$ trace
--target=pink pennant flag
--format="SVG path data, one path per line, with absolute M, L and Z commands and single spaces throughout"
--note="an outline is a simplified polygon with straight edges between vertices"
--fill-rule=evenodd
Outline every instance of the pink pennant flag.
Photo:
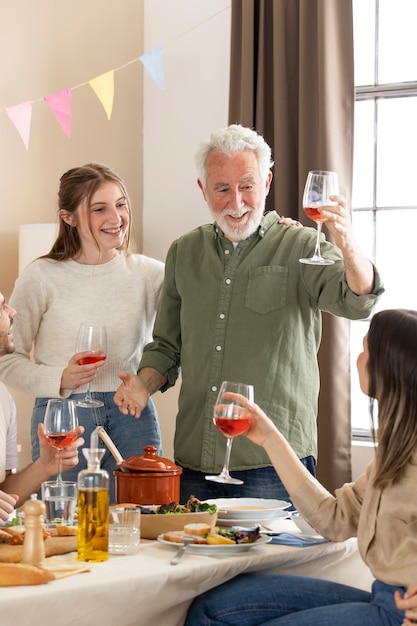
M 112 70 L 89 81 L 91 87 L 101 102 L 106 113 L 108 120 L 110 120 L 113 106 L 114 92 L 114 71 Z
M 165 85 L 164 80 L 163 69 L 162 46 L 140 56 L 139 59 L 143 64 L 145 68 L 152 78 L 157 83 L 161 90 L 165 90 Z
M 71 92 L 68 88 L 64 90 L 45 97 L 43 97 L 52 112 L 68 137 L 70 137 L 71 131 L 71 120 L 72 116 L 71 103 Z
M 6 112 L 17 130 L 23 141 L 27 152 L 29 145 L 29 140 L 31 123 L 32 109 L 32 102 L 28 101 L 14 106 L 6 107 Z

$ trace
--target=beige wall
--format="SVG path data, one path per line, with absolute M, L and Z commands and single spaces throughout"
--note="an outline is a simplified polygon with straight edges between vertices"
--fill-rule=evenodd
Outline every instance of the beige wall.
M 60 174 L 71 167 L 95 160 L 109 164 L 125 178 L 134 206 L 134 238 L 140 241 L 142 234 L 142 187 L 143 65 L 138 59 L 143 52 L 143 0 L 70 0 L 22 0 L 15 2 L 0 1 L 0 17 L 1 21 L 0 54 L 2 61 L 0 101 L 0 170 L 1 174 L 0 213 L 0 290 L 9 298 L 18 270 L 18 228 L 23 223 L 54 222 L 56 213 L 56 196 Z M 72 131 L 69 139 L 41 98 L 67 88 L 72 89 Z M 115 72 L 115 93 L 112 117 L 109 122 L 99 100 L 87 82 L 105 72 L 122 66 L 135 59 L 133 63 Z M 28 152 L 4 109 L 29 100 L 33 101 L 31 132 Z M 19 442 L 23 446 L 19 465 L 26 465 L 30 458 L 29 428 L 32 400 L 11 390 L 16 401 L 18 412 Z
M 108 163 L 124 176 L 136 208 L 136 232 L 140 232 L 142 196 L 142 119 L 143 65 L 138 61 L 115 73 L 115 94 L 112 118 L 109 123 L 100 101 L 86 82 L 109 70 L 118 68 L 143 53 L 143 0 L 121 0 L 116 3 L 111 0 L 72 0 L 66 3 L 59 0 L 23 0 L 12 2 L 0 1 L 1 23 L 0 52 L 2 60 L 0 103 L 2 114 L 0 118 L 0 152 L 1 194 L 0 247 L 1 289 L 9 296 L 17 273 L 18 227 L 23 223 L 55 221 L 56 195 L 60 175 L 70 167 L 94 160 Z M 70 140 L 61 128 L 42 97 L 70 87 L 72 95 L 72 132 Z M 29 100 L 33 101 L 31 132 L 28 152 L 4 109 Z

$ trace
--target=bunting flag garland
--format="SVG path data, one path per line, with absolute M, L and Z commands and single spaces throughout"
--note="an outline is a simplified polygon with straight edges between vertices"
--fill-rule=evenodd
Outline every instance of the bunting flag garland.
M 145 69 L 161 90 L 165 90 L 162 47 L 158 47 L 115 69 L 106 72 L 86 82 L 41 98 L 25 102 L 4 108 L 7 114 L 21 137 L 27 152 L 29 147 L 29 142 L 33 104 L 40 101 L 45 101 L 48 106 L 67 136 L 71 138 L 72 104 L 72 91 L 85 85 L 89 85 L 93 90 L 101 103 L 109 121 L 112 114 L 114 95 L 114 73 L 139 60 Z M 201 24 L 194 25 L 188 32 L 197 28 L 202 24 L 214 18 L 231 7 L 221 10 L 205 19 Z M 187 34 L 183 33 L 179 37 Z
M 24 143 L 27 152 L 28 151 L 29 143 L 32 109 L 32 102 L 30 101 L 13 106 L 7 107 L 6 112 L 16 128 Z
M 56 93 L 45 97 L 44 99 L 59 123 L 69 138 L 71 134 L 71 126 L 72 112 L 71 105 L 72 97 L 70 89 L 66 89 Z
M 106 113 L 108 120 L 110 120 L 112 112 L 114 96 L 114 70 L 111 70 L 89 81 L 89 84 L 99 99 Z
M 140 56 L 139 59 L 143 64 L 145 68 L 149 74 L 157 84 L 161 90 L 165 90 L 163 71 L 162 46 Z

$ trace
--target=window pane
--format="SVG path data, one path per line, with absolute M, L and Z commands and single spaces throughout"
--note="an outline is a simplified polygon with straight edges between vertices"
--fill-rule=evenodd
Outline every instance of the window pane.
M 352 221 L 355 238 L 366 257 L 372 260 L 375 258 L 374 241 L 373 211 L 354 211 L 353 214 Z
M 417 14 L 417 2 L 413 0 L 379 0 L 379 40 L 378 63 L 378 83 L 390 83 L 417 80 L 417 67 L 416 63 L 417 53 L 417 40 L 415 33 Z M 369 46 L 373 45 L 371 40 Z
M 400 98 L 378 99 L 377 170 L 377 206 L 381 207 L 388 206 L 417 206 L 417 194 L 416 177 L 417 169 L 415 155 L 415 148 L 417 141 L 417 97 L 404 97 Z
M 359 86 L 364 85 L 373 85 L 375 82 L 374 71 L 375 63 L 374 58 L 375 36 L 375 0 L 353 0 L 354 33 L 355 78 L 355 85 Z
M 395 308 L 406 308 L 417 309 L 417 291 L 415 287 L 414 273 L 416 249 L 417 211 L 413 210 L 386 210 L 377 212 L 376 227 L 377 236 L 376 255 L 376 264 L 382 276 L 386 290 L 378 304 L 378 309 Z
M 352 206 L 356 208 L 363 207 L 372 207 L 374 203 L 373 195 L 374 175 L 374 112 L 375 108 L 373 100 L 357 101 L 355 107 L 354 142 L 354 154 Z

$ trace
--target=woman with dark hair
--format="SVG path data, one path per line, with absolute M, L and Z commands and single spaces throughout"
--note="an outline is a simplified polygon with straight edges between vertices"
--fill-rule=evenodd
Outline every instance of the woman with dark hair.
M 357 536 L 360 554 L 375 578 L 371 592 L 324 580 L 300 576 L 249 574 L 239 576 L 195 599 L 188 614 L 186 625 L 293 626 L 349 626 L 356 624 L 371 626 L 396 626 L 417 617 L 417 611 L 413 610 L 415 588 L 417 553 L 417 311 L 396 309 L 379 312 L 373 316 L 357 364 L 361 388 L 370 398 L 370 410 L 374 436 L 377 441 L 374 459 L 355 482 L 345 484 L 332 495 L 303 467 L 286 440 L 273 423 L 257 405 L 249 405 L 243 398 L 253 422 L 245 436 L 266 450 L 298 510 L 319 533 L 334 542 Z M 374 399 L 378 404 L 378 418 L 374 418 Z
M 9 303 L 20 312 L 14 320 L 15 352 L 0 359 L 0 376 L 3 382 L 21 392 L 35 397 L 31 432 L 33 461 L 39 456 L 37 425 L 43 421 L 47 400 L 52 397 L 83 398 L 89 383 L 96 399 L 105 403 L 101 408 L 78 408 L 79 421 L 85 427 L 84 438 L 89 443 L 91 433 L 97 425 L 102 425 L 109 433 L 124 458 L 143 453 L 144 445 L 155 445 L 161 453 L 161 435 L 155 408 L 151 399 L 140 420 L 128 415 L 123 415 L 113 401 L 114 394 L 120 383 L 117 372 L 124 369 L 136 374 L 144 345 L 150 341 L 164 273 L 164 263 L 132 252 L 130 243 L 131 207 L 125 184 L 119 176 L 106 165 L 91 163 L 68 171 L 61 177 L 58 198 L 59 233 L 49 253 L 31 263 L 17 280 Z M 80 366 L 81 353 L 76 351 L 76 341 L 80 325 L 83 321 L 106 326 L 108 347 L 106 360 Z M 110 502 L 114 501 L 114 482 L 111 471 L 117 467 L 112 456 L 107 450 L 102 465 L 110 474 Z M 74 480 L 86 463 L 82 457 L 78 466 L 66 473 L 66 480 Z

